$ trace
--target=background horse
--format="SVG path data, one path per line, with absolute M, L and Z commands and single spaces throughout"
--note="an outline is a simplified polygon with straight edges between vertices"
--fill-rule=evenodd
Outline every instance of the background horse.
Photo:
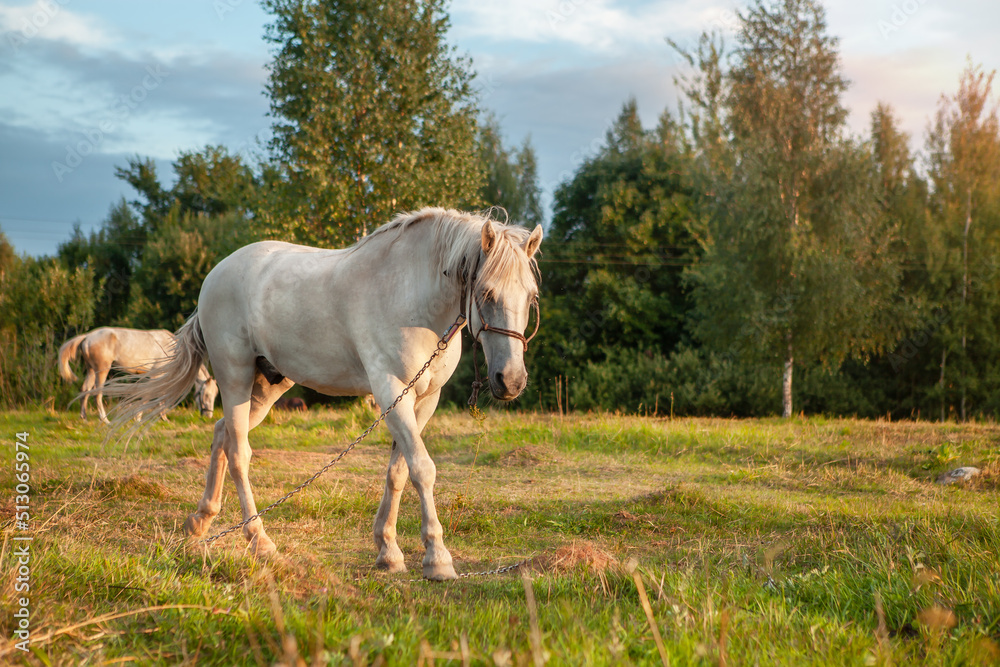
M 113 327 L 102 327 L 68 340 L 59 348 L 59 375 L 67 382 L 75 381 L 77 377 L 69 365 L 79 354 L 87 370 L 81 393 L 81 418 L 86 418 L 87 404 L 96 387 L 96 400 L 100 421 L 109 423 L 103 406 L 102 392 L 112 366 L 132 375 L 145 373 L 158 361 L 167 357 L 175 342 L 174 335 L 166 330 L 141 330 Z M 212 417 L 218 386 L 202 364 L 195 378 L 195 401 L 203 416 Z
M 399 216 L 348 249 L 326 250 L 278 242 L 254 243 L 237 251 L 219 263 L 203 282 L 197 311 L 178 332 L 172 358 L 132 384 L 115 381 L 110 393 L 125 397 L 116 410 L 115 426 L 140 429 L 156 416 L 149 411 L 137 425 L 132 421 L 141 411 L 161 410 L 178 402 L 191 385 L 205 353 L 211 361 L 222 396 L 224 418 L 216 423 L 204 496 L 185 524 L 187 534 L 202 537 L 220 510 L 223 478 L 227 468 L 236 486 L 244 521 L 258 514 L 247 473 L 252 453 L 247 436 L 281 395 L 297 382 L 327 395 L 373 395 L 379 405 L 390 406 L 436 348 L 439 338 L 466 308 L 471 332 L 481 339 L 489 369 L 487 378 L 493 395 L 502 401 L 516 398 L 526 385 L 524 332 L 537 294 L 535 254 L 543 237 L 540 225 L 533 232 L 474 215 L 439 208 Z M 424 577 L 440 580 L 457 577 L 432 497 L 436 470 L 420 435 L 437 406 L 441 388 L 454 372 L 461 355 L 461 336 L 454 338 L 386 419 L 393 440 L 384 492 L 374 523 L 377 567 L 396 572 L 407 570 L 396 537 L 396 514 L 407 473 L 421 500 Z M 262 557 L 276 550 L 259 517 L 242 528 L 252 553 Z

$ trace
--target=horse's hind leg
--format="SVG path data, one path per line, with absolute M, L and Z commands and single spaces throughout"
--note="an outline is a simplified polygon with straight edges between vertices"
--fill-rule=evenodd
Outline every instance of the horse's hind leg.
M 374 523 L 374 541 L 379 553 L 376 562 L 376 567 L 391 572 L 406 572 L 403 554 L 396 541 L 396 525 L 400 498 L 408 476 L 408 466 L 399 446 L 393 441 L 383 496 Z M 420 398 L 415 405 L 415 415 L 420 433 L 435 410 L 441 392 L 436 393 Z
M 206 475 L 206 488 L 202 499 L 199 503 L 196 512 L 190 515 L 184 525 L 185 532 L 192 537 L 201 537 L 207 532 L 213 520 L 218 514 L 221 508 L 222 485 L 228 466 L 227 453 L 231 447 L 227 442 L 228 432 L 224 418 L 217 421 L 214 431 L 209 468 Z M 278 385 L 255 385 L 252 395 L 249 422 L 250 430 L 258 425 L 276 399 L 294 384 L 288 379 Z
M 81 419 L 86 419 L 86 411 L 90 396 L 88 392 L 94 389 L 96 375 L 94 369 L 88 367 L 83 385 L 81 391 L 83 393 L 83 397 L 81 401 L 81 411 L 80 413 Z
M 222 483 L 228 467 L 228 463 L 225 453 L 225 441 L 227 432 L 225 419 L 219 419 L 215 425 L 209 465 L 206 477 L 206 488 L 202 499 L 198 504 L 196 512 L 190 515 L 184 525 L 184 530 L 187 535 L 196 538 L 202 537 L 208 530 L 213 520 L 218 514 L 221 508 Z
M 103 403 L 103 396 L 102 391 L 111 368 L 102 368 L 97 372 L 96 388 L 97 386 L 96 400 L 100 421 L 106 424 L 110 423 L 107 417 Z

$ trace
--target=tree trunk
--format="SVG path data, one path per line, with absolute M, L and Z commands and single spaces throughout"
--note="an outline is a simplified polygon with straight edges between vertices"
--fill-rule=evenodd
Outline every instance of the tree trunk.
M 942 351 L 942 357 L 940 367 L 941 371 L 940 373 L 939 386 L 941 394 L 940 422 L 945 422 L 946 400 L 945 393 L 945 374 L 947 354 L 947 348 Z
M 970 187 L 967 193 L 967 213 L 963 236 L 963 271 L 962 294 L 962 351 L 963 363 L 966 357 L 967 341 L 967 321 L 968 269 L 968 237 L 972 219 L 972 190 Z M 961 388 L 960 409 L 960 419 L 963 423 L 966 419 L 966 383 L 965 372 L 963 369 L 960 379 Z
M 792 397 L 793 361 L 793 347 L 791 333 L 787 338 L 788 342 L 787 353 L 784 364 L 782 396 L 783 402 L 783 418 L 789 418 L 792 416 L 792 408 L 793 410 Z

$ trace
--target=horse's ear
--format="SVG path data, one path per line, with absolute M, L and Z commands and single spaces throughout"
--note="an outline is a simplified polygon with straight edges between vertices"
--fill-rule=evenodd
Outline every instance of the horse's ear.
M 523 244 L 522 247 L 529 258 L 532 258 L 536 253 L 539 247 L 543 237 L 543 230 L 541 225 L 537 225 Z
M 490 221 L 486 221 L 482 228 L 482 241 L 481 243 L 483 252 L 488 254 L 495 244 L 497 239 L 497 235 Z

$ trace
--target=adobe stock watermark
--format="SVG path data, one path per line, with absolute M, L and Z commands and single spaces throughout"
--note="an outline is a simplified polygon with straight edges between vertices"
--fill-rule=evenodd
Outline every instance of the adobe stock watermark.
M 239 157 L 245 162 L 249 162 L 257 158 L 260 151 L 266 150 L 269 141 L 273 136 L 269 127 L 265 127 L 250 135 L 235 145 L 231 152 L 235 155 Z
M 491 97 L 502 85 L 494 73 L 491 72 L 484 75 L 481 74 L 476 77 L 476 81 L 481 82 L 477 89 L 481 98 L 485 99 Z
M 922 5 L 926 4 L 926 0 L 903 0 L 902 2 L 892 5 L 889 14 L 888 19 L 881 19 L 876 23 L 884 41 L 891 35 L 901 29 L 919 10 Z
M 11 48 L 16 52 L 42 31 L 62 9 L 62 7 L 69 4 L 70 0 L 40 0 L 28 16 L 23 17 L 20 25 L 17 29 L 9 31 L 6 35 L 7 41 Z
M 600 154 L 607 144 L 607 135 L 608 134 L 594 136 L 588 143 L 581 145 L 572 153 L 568 159 L 569 166 L 561 171 L 554 179 L 544 181 L 539 183 L 543 191 L 554 193 L 558 187 L 565 183 L 570 182 L 584 164 L 589 160 Z M 612 128 L 617 117 L 609 116 L 604 120 L 603 127 Z
M 558 4 L 555 10 L 551 10 L 546 11 L 546 15 L 550 28 L 555 29 L 561 24 L 566 22 L 573 13 L 582 6 L 586 4 L 590 0 L 561 0 Z
M 913 332 L 890 352 L 887 357 L 893 372 L 899 373 L 905 365 L 917 357 L 921 350 L 931 342 L 942 327 L 952 322 L 954 318 L 950 308 L 961 305 L 963 300 L 961 288 L 957 286 L 947 293 L 944 304 L 933 311 L 925 324 Z M 996 277 L 996 272 L 992 270 L 986 273 L 984 277 L 973 277 L 968 281 L 966 299 L 984 290 L 992 290 Z
M 672 47 L 669 52 L 669 56 L 675 64 L 684 65 L 689 63 L 688 57 L 696 57 L 703 38 L 711 38 L 716 37 L 720 38 L 724 35 L 738 33 L 740 28 L 740 17 L 735 11 L 728 9 L 719 9 L 707 23 L 705 29 L 696 37 L 672 37 L 667 41 Z
M 96 151 L 99 146 L 108 136 L 118 129 L 147 98 L 152 91 L 158 88 L 169 73 L 160 65 L 149 65 L 145 68 L 146 76 L 125 95 L 121 95 L 112 106 L 107 116 L 94 127 L 81 131 L 82 138 L 75 143 L 66 145 L 66 156 L 62 162 L 53 161 L 51 166 L 58 181 L 62 183 L 64 178 L 82 164 L 84 158 Z
M 15 648 L 25 652 L 29 651 L 31 624 L 30 598 L 31 584 L 31 542 L 33 538 L 30 532 L 31 511 L 30 494 L 30 448 L 28 442 L 29 432 L 18 432 L 13 440 L 15 491 L 14 501 L 15 511 L 15 533 L 12 538 L 14 545 L 12 552 L 14 590 L 16 597 L 12 599 L 14 610 L 14 630 Z
M 225 20 L 226 15 L 234 11 L 238 6 L 242 4 L 244 0 L 215 0 L 213 4 L 213 8 L 220 22 Z

